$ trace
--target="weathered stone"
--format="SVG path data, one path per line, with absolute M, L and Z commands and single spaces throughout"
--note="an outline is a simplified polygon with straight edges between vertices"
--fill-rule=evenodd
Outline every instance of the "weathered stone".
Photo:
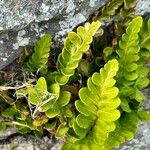
M 136 10 L 136 14 L 139 15 L 146 15 L 148 13 L 149 15 L 150 11 L 150 0 L 137 0 Z
M 70 31 L 82 22 L 86 21 L 90 14 L 91 14 L 100 7 L 105 4 L 106 0 L 42 0 L 44 1 L 38 0 L 1 0 L 0 3 L 0 44 L 1 42 L 0 51 L 0 69 L 1 69 L 14 60 L 20 53 L 22 49 L 21 46 L 24 46 L 28 44 L 32 44 L 38 37 L 47 32 L 52 34 L 54 38 L 54 42 L 55 40 L 58 46 L 63 40 L 63 37 Z
M 63 142 L 62 140 L 57 141 L 55 140 L 51 137 L 45 136 L 41 139 L 37 139 L 32 135 L 15 135 L 17 136 L 10 137 L 10 138 L 6 140 L 0 141 L 0 150 L 12 149 L 15 150 L 60 150 L 61 146 Z

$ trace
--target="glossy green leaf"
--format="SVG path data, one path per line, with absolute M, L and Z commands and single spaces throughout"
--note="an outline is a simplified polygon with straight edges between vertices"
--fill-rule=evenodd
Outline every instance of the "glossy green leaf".
M 43 96 L 39 94 L 37 90 L 37 89 L 30 87 L 32 88 L 27 89 L 28 93 L 28 99 L 31 104 L 36 105 L 37 105 L 42 101 L 41 96 Z
M 122 98 L 121 101 L 121 105 L 120 105 L 123 111 L 128 112 L 128 113 L 131 112 L 131 109 L 129 105 L 127 100 Z
M 37 83 L 35 87 L 38 89 L 40 89 L 44 91 L 44 90 L 47 91 L 47 85 L 46 81 L 44 77 L 40 77 L 37 81 Z
M 57 138 L 61 138 L 65 136 L 69 129 L 68 126 L 62 124 L 60 125 L 59 126 L 57 129 L 55 136 Z
M 59 98 L 58 98 L 57 102 L 60 107 L 62 107 L 66 106 L 69 102 L 71 97 L 71 93 L 67 91 L 62 91 L 60 94 Z
M 141 110 L 139 111 L 138 112 L 138 116 L 140 119 L 140 120 L 148 122 L 150 122 L 150 112 L 142 110 Z
M 56 106 L 54 107 L 56 108 L 52 108 L 48 110 L 45 112 L 47 117 L 52 118 L 56 117 L 60 112 L 59 108 Z
M 13 116 L 17 113 L 17 109 L 16 111 L 13 107 L 9 107 L 2 112 L 2 116 L 8 118 Z

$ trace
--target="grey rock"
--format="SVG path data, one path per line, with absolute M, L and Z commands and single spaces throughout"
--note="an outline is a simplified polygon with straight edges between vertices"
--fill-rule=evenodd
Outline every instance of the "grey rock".
M 38 0 L 1 0 L 0 3 L 0 60 L 0 69 L 4 68 L 4 67 L 10 63 L 20 54 L 22 50 L 22 46 L 28 45 L 33 43 L 37 38 L 47 32 L 52 34 L 57 45 L 62 44 L 63 39 L 68 32 L 72 30 L 78 25 L 83 22 L 86 21 L 89 16 L 96 10 L 103 5 L 104 5 L 107 0 L 42 0 L 44 1 Z
M 6 139 L 10 136 L 16 133 L 17 132 L 15 128 L 11 127 L 7 128 L 5 131 L 1 131 L 0 134 L 0 140 L 2 140 Z
M 141 16 L 142 15 L 146 15 L 144 14 L 150 13 L 150 0 L 137 0 L 136 10 L 136 14 Z
M 13 150 L 11 149 L 16 150 L 60 150 L 63 142 L 62 140 L 55 140 L 51 137 L 45 136 L 41 139 L 37 139 L 32 135 L 17 135 L 12 137 L 11 137 L 8 139 L 4 141 L 0 141 L 0 149 L 3 150 Z

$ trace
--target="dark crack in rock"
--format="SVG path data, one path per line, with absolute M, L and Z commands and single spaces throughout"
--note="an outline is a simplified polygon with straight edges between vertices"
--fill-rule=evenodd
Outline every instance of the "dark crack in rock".
M 72 30 L 81 23 L 86 21 L 89 16 L 96 10 L 100 7 L 105 4 L 107 0 L 42 0 L 44 1 L 38 0 L 1 0 L 0 3 L 0 44 L 3 46 L 0 46 L 0 69 L 4 68 L 5 66 L 9 64 L 19 55 L 22 50 L 22 46 L 26 45 L 31 44 L 39 37 L 45 33 L 51 33 L 54 38 L 54 40 L 57 44 L 56 45 L 62 44 L 63 39 L 68 32 Z

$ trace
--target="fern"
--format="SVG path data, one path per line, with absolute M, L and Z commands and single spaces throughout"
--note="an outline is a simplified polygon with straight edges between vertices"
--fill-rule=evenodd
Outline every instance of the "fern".
M 140 47 L 143 48 L 144 48 L 150 51 L 150 19 L 147 20 L 146 19 L 141 29 L 140 34 Z
M 62 52 L 59 56 L 57 61 L 57 65 L 58 73 L 55 78 L 56 82 L 57 82 L 62 85 L 66 84 L 68 81 L 70 76 L 71 76 L 74 74 L 75 70 L 78 66 L 78 64 L 84 52 L 88 50 L 90 45 L 92 41 L 92 38 L 93 36 L 100 26 L 100 22 L 98 21 L 94 22 L 90 23 L 92 24 L 87 23 L 86 22 L 85 27 L 78 27 L 77 29 L 77 33 L 71 32 L 69 33 L 67 38 L 66 38 Z
M 121 114 L 121 115 L 120 119 L 116 122 L 116 127 L 115 131 L 114 131 L 110 133 L 108 138 L 107 139 L 105 144 L 108 150 L 112 149 L 113 148 L 118 148 L 120 145 L 121 144 L 128 140 L 134 139 L 133 138 L 137 130 L 137 125 L 139 121 L 139 119 L 136 113 L 132 112 L 130 113 L 125 113 Z
M 139 120 L 150 122 L 150 112 L 141 110 L 140 109 L 137 113 L 139 118 L 141 119 Z
M 133 95 L 134 91 L 136 91 L 136 87 L 134 87 L 135 82 L 138 78 L 138 68 L 139 52 L 140 48 L 139 45 L 139 41 L 138 34 L 142 25 L 142 18 L 140 17 L 138 17 L 134 19 L 133 20 L 129 25 L 127 29 L 125 34 L 123 34 L 122 38 L 119 43 L 119 45 L 120 49 L 117 50 L 118 56 L 119 54 L 119 58 L 118 60 L 120 65 L 118 75 L 118 85 L 120 90 L 120 94 L 122 99 L 127 99 L 127 97 Z M 139 101 L 138 98 L 135 100 Z M 139 93 L 138 89 L 137 90 Z
M 45 34 L 42 38 L 35 43 L 34 52 L 30 59 L 29 60 L 27 64 L 27 66 L 29 69 L 29 70 L 33 72 L 38 70 L 39 69 L 43 68 L 46 64 L 47 64 L 50 50 L 51 36 L 49 34 Z
M 40 78 L 39 78 L 36 85 L 35 86 L 31 85 L 26 87 L 25 89 L 21 89 L 16 91 L 16 95 L 19 96 L 21 95 L 26 96 L 28 93 L 28 98 L 27 98 L 30 104 L 35 105 L 36 107 L 32 115 L 34 120 L 38 112 L 45 112 L 46 116 L 50 118 L 54 118 L 55 117 L 61 112 L 62 108 L 68 104 L 71 96 L 70 92 L 66 91 L 60 91 L 59 83 L 58 85 L 57 83 L 50 86 L 50 93 L 47 88 L 47 84 L 45 79 L 46 78 L 42 77 Z M 51 90 L 52 89 L 54 90 Z M 26 91 L 28 92 L 25 92 Z
M 119 56 L 118 60 L 119 62 L 119 70 L 117 76 L 117 84 L 119 88 L 120 91 L 119 96 L 121 100 L 121 107 L 123 111 L 121 115 L 121 117 L 116 123 L 117 125 L 116 130 L 109 134 L 109 138 L 106 140 L 106 144 L 109 150 L 113 148 L 118 146 L 127 140 L 131 140 L 134 136 L 136 132 L 138 123 L 140 119 L 136 111 L 140 108 L 139 107 L 135 101 L 133 100 L 135 100 L 140 103 L 144 101 L 145 98 L 143 94 L 140 90 L 145 87 L 149 84 L 149 80 L 147 77 L 149 70 L 143 66 L 144 64 L 141 60 L 140 52 L 139 37 L 138 33 L 139 33 L 142 26 L 142 21 L 143 21 L 141 17 L 136 17 L 129 25 L 126 30 L 126 32 L 122 37 L 119 43 L 120 50 L 118 48 L 117 52 Z M 129 107 L 132 106 L 132 109 Z
M 135 16 L 135 12 L 136 0 L 124 0 L 124 4 L 122 8 L 121 8 L 119 13 L 118 16 L 119 20 L 116 22 L 115 23 L 115 31 L 118 37 L 116 39 L 120 38 L 121 36 L 124 32 L 124 27 L 125 29 Z
M 124 0 L 124 5 L 125 9 L 127 9 L 134 8 L 136 4 L 136 1 L 134 0 Z
M 114 121 L 115 121 L 120 117 L 120 113 L 117 109 L 117 108 L 120 104 L 120 100 L 117 96 L 119 91 L 118 90 L 114 85 L 116 81 L 115 81 L 114 77 L 116 74 L 118 70 L 118 63 L 116 59 L 109 61 L 100 71 L 100 73 L 95 73 L 89 78 L 87 83 L 87 87 L 83 88 L 79 91 L 79 94 L 80 100 L 76 101 L 75 104 L 76 108 L 79 112 L 80 114 L 76 117 L 76 121 L 73 126 L 73 129 L 76 134 L 80 140 L 75 142 L 74 145 L 74 149 L 77 150 L 85 149 L 94 150 L 99 148 L 100 150 L 104 149 L 104 143 L 107 138 L 108 134 L 114 130 L 115 129 L 115 125 Z M 66 150 L 72 149 L 70 148 L 65 146 Z
M 112 0 L 106 4 L 102 9 L 102 12 L 99 13 L 97 17 L 97 19 L 102 21 L 108 19 L 110 19 L 111 16 L 115 15 L 117 9 L 123 4 L 123 0 Z

